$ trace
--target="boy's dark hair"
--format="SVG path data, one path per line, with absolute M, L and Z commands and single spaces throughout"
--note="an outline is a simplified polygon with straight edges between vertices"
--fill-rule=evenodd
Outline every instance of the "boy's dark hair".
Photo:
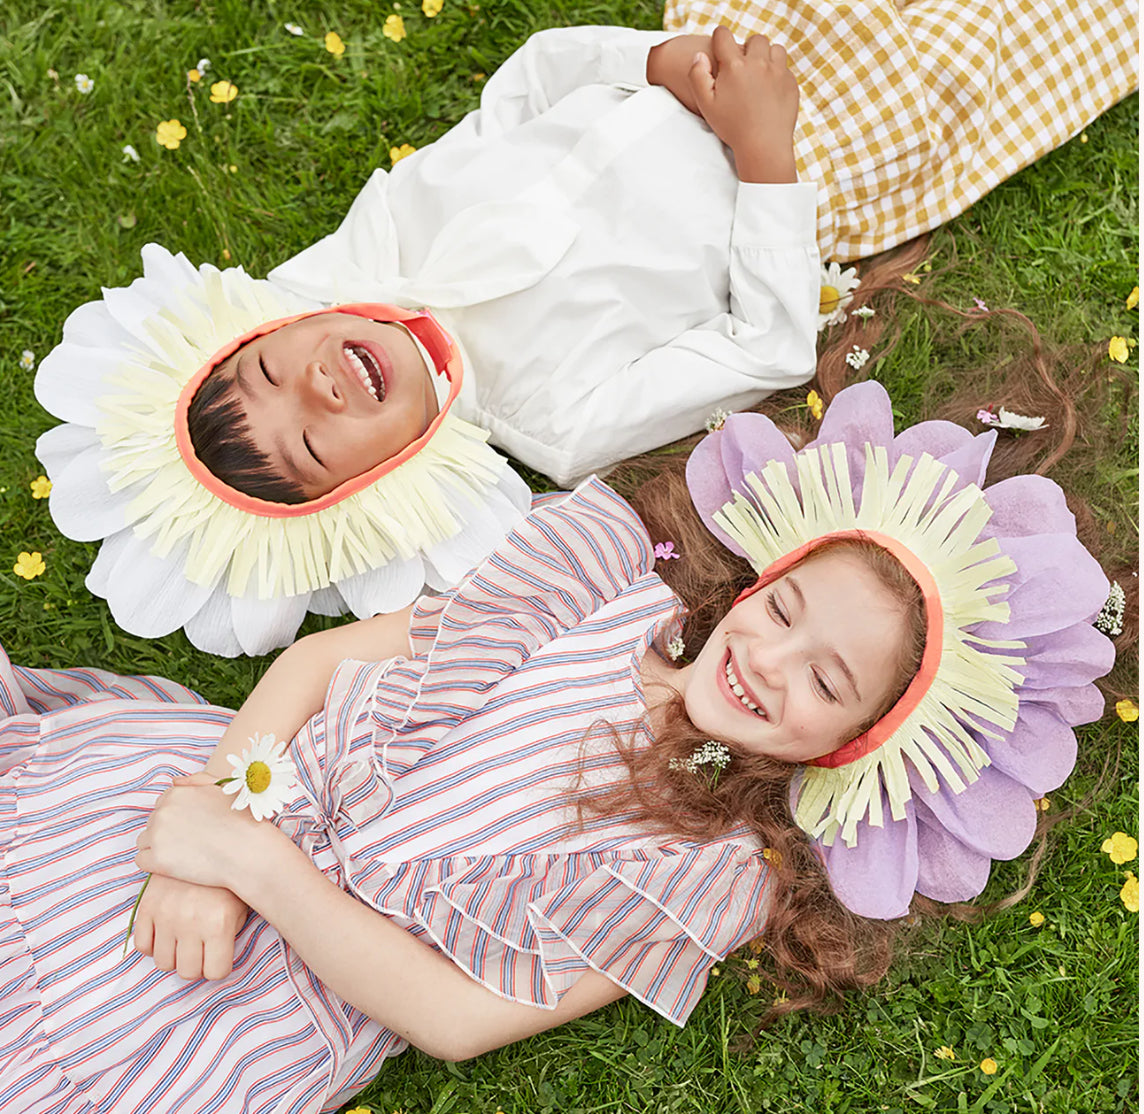
M 241 404 L 234 391 L 235 379 L 223 364 L 210 373 L 193 396 L 187 412 L 188 431 L 196 457 L 214 476 L 236 490 L 253 497 L 277 503 L 294 504 L 306 501 L 306 496 L 300 485 L 277 474 L 267 456 L 253 444 L 251 431 Z

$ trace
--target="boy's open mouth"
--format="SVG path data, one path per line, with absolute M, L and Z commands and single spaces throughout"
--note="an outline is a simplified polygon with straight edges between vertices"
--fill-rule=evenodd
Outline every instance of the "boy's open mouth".
M 384 400 L 386 392 L 385 382 L 380 369 L 373 355 L 363 346 L 348 342 L 343 349 L 350 367 L 358 376 L 366 390 L 379 402 Z

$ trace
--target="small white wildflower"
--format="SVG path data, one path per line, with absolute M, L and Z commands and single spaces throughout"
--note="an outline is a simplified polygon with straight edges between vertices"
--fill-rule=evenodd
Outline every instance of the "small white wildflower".
M 197 62 L 195 68 L 201 75 L 205 74 L 211 67 L 211 63 L 209 59 L 204 57 Z
M 22 351 L 19 361 L 19 365 L 22 370 L 29 371 L 33 370 L 36 363 L 34 351 L 26 349 Z
M 668 762 L 669 769 L 690 773 L 696 773 L 702 766 L 712 766 L 717 776 L 729 763 L 731 758 L 730 753 L 725 744 L 713 740 L 709 740 L 699 747 L 685 760 L 674 758 Z
M 856 370 L 863 368 L 870 358 L 870 354 L 868 350 L 855 345 L 852 349 L 845 357 L 845 362 L 852 368 Z
M 707 419 L 705 425 L 707 431 L 712 432 L 722 429 L 726 420 L 731 415 L 722 408 L 716 408 Z
M 140 162 L 140 156 L 132 144 L 127 144 L 122 147 L 123 162 Z
M 868 320 L 875 315 L 875 309 L 871 306 L 867 305 L 863 305 L 852 311 L 852 315 L 864 320 Z
M 685 651 L 685 647 L 684 642 L 681 636 L 677 635 L 667 643 L 666 651 L 669 657 L 672 661 L 677 661 L 682 657 Z
M 1101 610 L 1093 621 L 1093 625 L 1104 634 L 1114 637 L 1122 633 L 1126 599 L 1124 590 L 1118 582 L 1113 580 L 1108 597 Z
M 77 73 L 74 79 L 76 87 L 79 93 L 83 95 L 88 95 L 94 90 L 94 81 L 87 75 L 83 73 Z
M 294 36 L 299 37 L 303 35 L 304 31 L 302 27 L 296 23 L 288 22 L 284 24 L 284 29 L 290 34 Z

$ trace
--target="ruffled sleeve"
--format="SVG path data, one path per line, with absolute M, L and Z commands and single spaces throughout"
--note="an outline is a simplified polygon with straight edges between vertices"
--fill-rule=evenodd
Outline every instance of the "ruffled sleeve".
M 620 855 L 597 852 L 562 855 L 517 855 L 436 860 L 387 868 L 385 878 L 354 889 L 370 904 L 430 939 L 462 969 L 497 995 L 525 1004 L 554 1009 L 561 995 L 588 969 L 596 970 L 672 1022 L 682 1026 L 702 994 L 711 965 L 761 932 L 765 918 L 768 869 L 760 854 L 731 842 L 682 849 Z

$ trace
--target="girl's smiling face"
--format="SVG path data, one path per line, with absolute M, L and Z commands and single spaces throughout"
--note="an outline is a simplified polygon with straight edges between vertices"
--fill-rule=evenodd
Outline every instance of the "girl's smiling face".
M 672 675 L 672 683 L 682 695 L 689 718 L 700 731 L 750 752 L 799 763 L 827 754 L 854 737 L 871 718 L 883 713 L 900 684 L 899 672 L 909 628 L 903 607 L 875 573 L 854 551 L 834 550 L 812 557 L 733 607 L 718 625 L 695 660 Z
M 308 499 L 316 498 L 400 452 L 424 432 L 439 410 L 430 372 L 410 335 L 401 326 L 331 311 L 305 318 L 248 342 L 217 369 L 233 379 L 235 396 L 246 418 L 254 446 L 266 454 L 276 474 L 299 485 Z

